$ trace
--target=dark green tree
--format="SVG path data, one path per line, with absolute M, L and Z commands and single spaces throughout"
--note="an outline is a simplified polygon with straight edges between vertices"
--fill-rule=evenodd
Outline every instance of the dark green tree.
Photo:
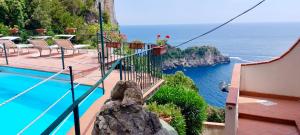
M 6 20 L 8 11 L 8 8 L 6 2 L 4 0 L 0 0 L 0 23 L 5 24 L 6 24 Z
M 0 0 L 1 5 L 0 6 L 1 17 L 0 21 L 4 24 L 9 26 L 12 27 L 15 25 L 17 25 L 22 28 L 25 26 L 25 22 L 24 20 L 26 16 L 25 12 L 24 11 L 25 5 L 25 1 L 23 0 Z
M 50 14 L 52 9 L 51 5 L 51 1 L 47 0 L 34 0 L 31 2 L 31 6 L 35 8 L 32 10 L 32 14 L 30 18 L 31 20 L 32 27 L 37 28 L 41 27 L 49 29 L 50 27 L 51 29 L 52 19 L 52 18 Z

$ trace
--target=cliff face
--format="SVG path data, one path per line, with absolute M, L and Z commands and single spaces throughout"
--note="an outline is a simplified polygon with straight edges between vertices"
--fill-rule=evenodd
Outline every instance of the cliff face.
M 115 9 L 114 4 L 114 0 L 96 0 L 95 2 L 95 6 L 98 11 L 98 3 L 101 2 L 102 6 L 102 10 L 107 12 L 108 13 L 109 13 L 111 23 L 114 24 L 118 25 L 118 23 L 116 17 Z
M 198 47 L 191 47 L 184 50 L 183 50 L 176 48 L 169 47 L 167 55 L 165 60 L 163 63 L 163 69 L 166 69 L 175 68 L 178 66 L 190 67 L 203 66 L 209 66 L 219 64 L 228 63 L 230 62 L 230 58 L 226 56 L 223 56 L 215 47 L 207 46 L 202 46 Z

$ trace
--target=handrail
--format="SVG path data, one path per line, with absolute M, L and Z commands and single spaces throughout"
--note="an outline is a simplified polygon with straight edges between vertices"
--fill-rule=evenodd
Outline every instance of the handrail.
M 117 60 L 103 77 L 99 80 L 86 92 L 76 100 L 75 100 L 73 104 L 68 107 L 57 119 L 53 122 L 52 123 L 49 127 L 42 132 L 42 135 L 47 135 L 51 133 L 67 116 L 72 112 L 74 108 L 80 104 L 85 98 L 97 88 L 100 84 L 104 82 L 104 81 L 112 71 L 116 68 L 119 63 L 120 65 L 121 60 Z
M 134 54 L 127 55 L 124 57 L 119 59 L 122 59 L 136 55 L 141 54 L 147 52 L 151 50 L 153 50 L 153 48 L 149 48 L 151 49 L 146 49 L 141 51 Z M 150 43 L 150 45 L 151 45 L 151 44 Z
M 52 104 L 45 110 L 37 117 L 32 121 L 25 127 L 20 131 L 16 134 L 21 134 L 23 133 L 37 121 L 41 118 L 51 109 L 65 97 L 71 92 L 71 89 L 69 90 L 62 96 Z M 80 84 L 77 84 L 74 88 L 74 89 L 78 87 Z
M 55 135 L 60 129 L 67 120 L 71 115 L 70 113 L 61 123 L 52 133 Z M 84 99 L 79 105 L 79 108 L 89 97 L 90 96 L 91 96 L 92 93 L 96 91 L 93 91 L 89 96 Z

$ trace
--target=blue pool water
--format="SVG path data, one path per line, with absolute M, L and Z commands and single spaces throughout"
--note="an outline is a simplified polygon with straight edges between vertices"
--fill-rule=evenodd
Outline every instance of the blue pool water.
M 9 103 L 5 105 L 0 107 L 0 134 L 16 134 L 20 131 L 52 104 L 56 101 L 67 92 L 70 88 L 69 75 L 65 74 L 60 74 L 60 75 L 45 83 L 35 88 L 29 92 L 16 99 Z M 0 103 L 16 95 L 29 88 L 48 77 L 54 74 L 54 73 L 31 70 L 15 68 L 5 67 L 0 67 Z M 27 130 L 23 134 L 39 134 L 53 122 L 72 102 L 71 92 L 65 97 L 47 113 Z M 79 107 L 80 117 L 87 110 L 92 103 L 103 95 L 103 90 L 99 88 L 92 92 L 88 97 Z M 73 125 L 73 115 L 70 116 L 61 126 L 57 131 L 56 134 L 66 134 L 70 129 Z M 90 88 L 90 86 L 84 85 L 79 85 L 75 90 L 75 97 L 78 98 Z

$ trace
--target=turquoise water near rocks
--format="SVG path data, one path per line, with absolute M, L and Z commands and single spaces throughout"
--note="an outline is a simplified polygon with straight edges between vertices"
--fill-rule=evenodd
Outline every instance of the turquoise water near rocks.
M 224 107 L 226 98 L 226 93 L 222 93 L 218 88 L 219 81 L 223 81 L 230 82 L 231 78 L 232 69 L 235 63 L 241 63 L 259 61 L 272 59 L 282 54 L 296 42 L 300 36 L 300 23 L 248 23 L 239 24 L 237 23 L 228 25 L 208 35 L 183 46 L 180 48 L 186 48 L 191 46 L 210 45 L 217 47 L 223 54 L 231 57 L 231 63 L 206 67 L 199 67 L 187 68 L 179 67 L 175 69 L 167 70 L 164 72 L 170 74 L 178 71 L 182 71 L 187 75 L 194 80 L 199 89 L 199 94 L 204 97 L 207 102 L 211 105 L 220 107 Z M 191 38 L 201 34 L 218 25 L 219 24 L 201 24 L 197 25 L 171 25 L 125 26 L 121 26 L 121 32 L 126 34 L 129 40 L 133 40 L 138 39 L 147 42 L 155 42 L 157 34 L 163 35 L 170 35 L 172 39 L 168 42 L 172 45 L 177 45 Z

